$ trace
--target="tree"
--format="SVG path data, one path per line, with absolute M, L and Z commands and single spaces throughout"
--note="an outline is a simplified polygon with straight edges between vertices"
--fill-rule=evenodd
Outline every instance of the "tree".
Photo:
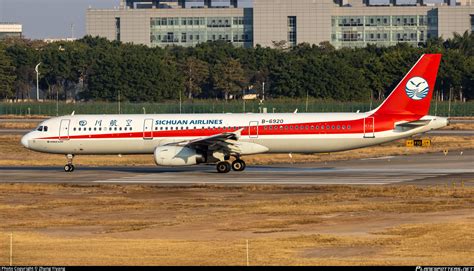
M 15 74 L 15 68 L 13 65 L 11 60 L 7 55 L 4 48 L 0 45 L 0 97 L 3 98 L 11 98 L 14 96 L 13 85 L 14 82 L 16 77 Z
M 228 100 L 231 94 L 237 94 L 241 90 L 242 90 L 245 84 L 245 79 L 244 72 L 239 61 L 234 59 L 229 59 L 225 61 L 220 63 L 215 66 L 213 70 L 212 77 L 213 84 L 216 89 L 221 92 L 224 99 Z
M 185 78 L 184 79 L 186 91 L 189 99 L 191 99 L 195 96 L 200 94 L 202 90 L 202 84 L 208 80 L 209 74 L 209 68 L 207 63 L 194 57 L 188 57 L 185 61 L 181 68 L 183 72 Z

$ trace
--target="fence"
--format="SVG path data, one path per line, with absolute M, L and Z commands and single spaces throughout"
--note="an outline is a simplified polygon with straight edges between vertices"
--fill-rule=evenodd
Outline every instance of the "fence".
M 200 100 L 195 102 L 186 102 L 180 105 L 178 101 L 171 101 L 159 103 L 122 103 L 88 102 L 67 103 L 61 102 L 57 104 L 53 102 L 33 103 L 0 103 L 0 115 L 46 115 L 51 116 L 72 114 L 73 110 L 76 114 L 140 114 L 147 113 L 151 114 L 180 113 L 234 113 L 251 112 L 255 113 L 262 112 L 265 107 L 268 113 L 275 112 L 294 112 L 296 109 L 299 112 L 354 112 L 358 111 L 363 112 L 376 108 L 380 102 L 369 103 L 357 102 L 339 102 L 333 101 L 311 100 L 307 102 L 304 100 L 271 100 L 261 103 L 258 101 L 222 101 L 210 100 L 206 101 Z M 474 102 L 452 102 L 450 106 L 448 102 L 433 102 L 431 106 L 430 114 L 444 116 L 474 116 Z

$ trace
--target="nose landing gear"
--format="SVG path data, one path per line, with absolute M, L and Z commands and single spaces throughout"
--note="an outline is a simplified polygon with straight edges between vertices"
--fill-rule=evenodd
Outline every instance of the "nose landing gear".
M 67 172 L 73 172 L 75 168 L 73 164 L 73 160 L 74 156 L 73 154 L 67 154 L 66 156 L 67 160 L 67 164 L 64 167 L 64 171 Z

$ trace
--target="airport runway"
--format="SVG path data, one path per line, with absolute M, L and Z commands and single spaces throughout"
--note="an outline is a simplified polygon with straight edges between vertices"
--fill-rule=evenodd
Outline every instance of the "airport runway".
M 63 183 L 86 184 L 111 184 L 182 185 L 216 184 L 221 185 L 326 185 L 332 184 L 357 185 L 378 185 L 401 184 L 430 185 L 451 185 L 455 181 L 459 187 L 463 181 L 465 186 L 474 186 L 474 150 L 463 152 L 450 152 L 446 155 L 440 153 L 406 156 L 387 157 L 297 165 L 250 166 L 243 172 L 231 172 L 227 174 L 219 174 L 215 172 L 214 166 L 176 167 L 101 167 L 97 168 L 77 166 L 76 172 L 70 173 L 63 172 L 61 167 L 0 167 L 0 183 Z

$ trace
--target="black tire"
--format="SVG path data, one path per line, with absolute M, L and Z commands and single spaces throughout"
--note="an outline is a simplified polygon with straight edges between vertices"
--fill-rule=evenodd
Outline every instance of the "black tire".
M 229 162 L 225 161 L 224 161 L 217 163 L 217 164 L 216 168 L 218 173 L 227 173 L 231 170 L 231 166 Z
M 235 160 L 232 164 L 232 169 L 235 171 L 244 171 L 246 167 L 246 163 L 242 160 L 239 159 Z
M 71 168 L 72 167 L 68 164 L 64 166 L 64 171 L 66 172 L 70 172 Z
M 70 169 L 69 172 L 73 172 L 75 169 L 74 165 L 70 165 Z

